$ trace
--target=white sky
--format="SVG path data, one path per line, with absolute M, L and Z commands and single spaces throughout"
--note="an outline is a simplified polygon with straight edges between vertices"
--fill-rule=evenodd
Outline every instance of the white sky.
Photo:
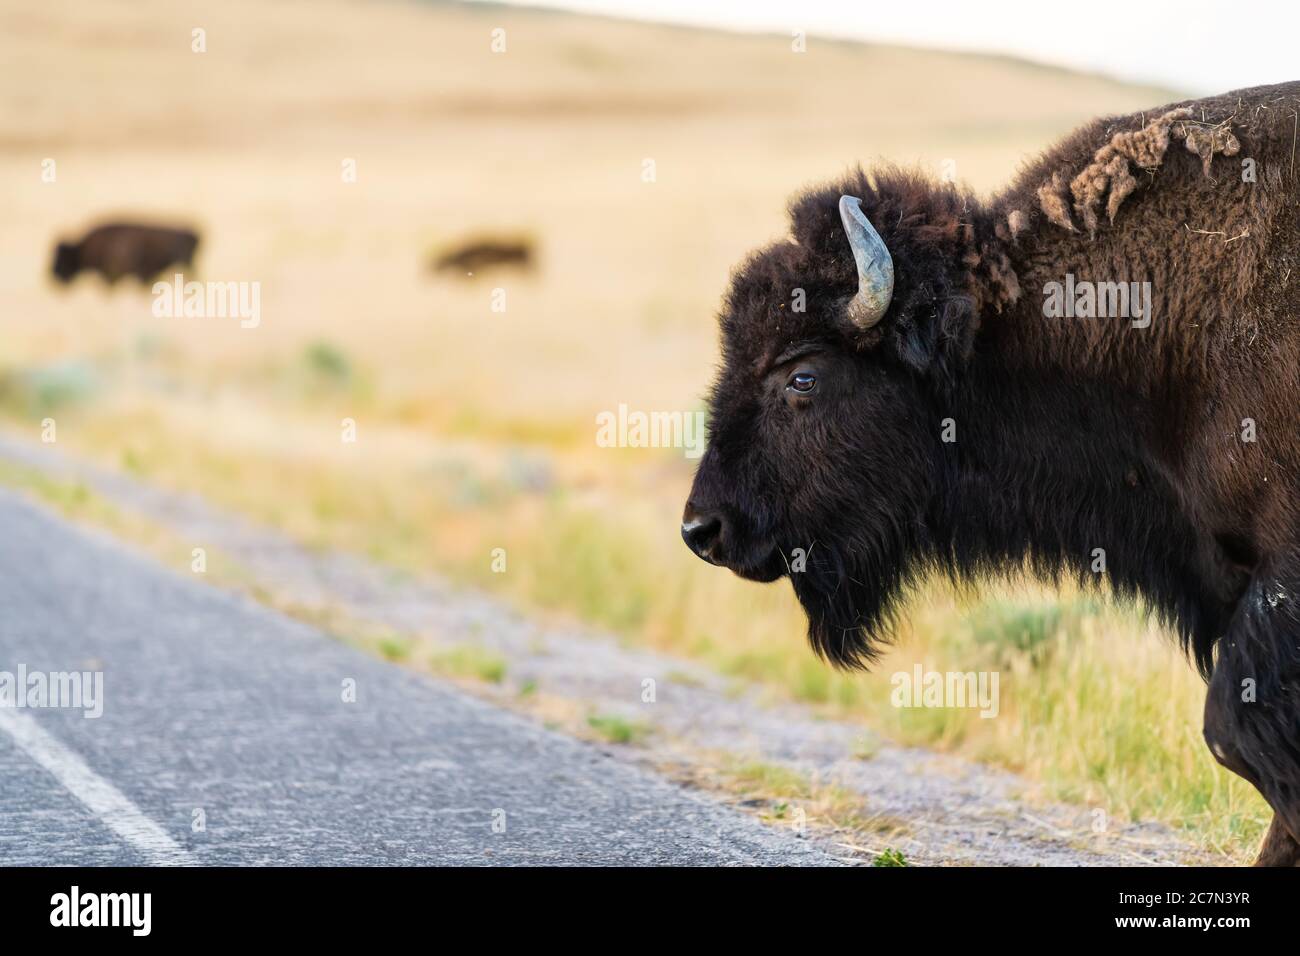
M 1152 82 L 1190 93 L 1207 94 L 1300 78 L 1300 0 L 1242 0 L 1228 5 L 1219 0 L 941 0 L 796 0 L 544 0 L 537 2 L 505 1 L 516 5 L 545 6 L 631 18 L 785 34 L 795 30 L 821 35 L 930 47 L 1012 54 L 1044 63 L 1099 72 L 1130 80 Z

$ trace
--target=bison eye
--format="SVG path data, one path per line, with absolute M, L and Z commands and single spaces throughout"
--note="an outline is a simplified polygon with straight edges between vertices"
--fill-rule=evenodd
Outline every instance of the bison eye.
M 816 376 L 808 372 L 798 372 L 792 376 L 787 386 L 788 389 L 801 393 L 807 393 L 811 392 L 815 389 L 817 381 Z

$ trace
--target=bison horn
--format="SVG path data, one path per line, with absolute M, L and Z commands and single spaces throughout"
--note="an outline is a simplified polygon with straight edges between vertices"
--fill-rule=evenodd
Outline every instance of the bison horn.
M 871 328 L 882 319 L 890 304 L 894 282 L 894 272 L 892 258 L 885 243 L 862 211 L 860 199 L 845 194 L 839 201 L 839 212 L 856 263 L 860 288 L 847 305 L 847 316 L 854 325 L 861 329 Z

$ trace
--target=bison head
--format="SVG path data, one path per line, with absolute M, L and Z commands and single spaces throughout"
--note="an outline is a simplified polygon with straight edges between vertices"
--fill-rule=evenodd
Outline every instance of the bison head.
M 888 170 L 870 182 L 860 171 L 840 183 L 801 196 L 790 205 L 793 236 L 755 253 L 735 274 L 721 316 L 723 365 L 712 391 L 709 441 L 683 515 L 682 538 L 698 556 L 750 580 L 769 582 L 788 575 L 807 616 L 814 650 L 838 665 L 862 666 L 873 658 L 872 639 L 911 571 L 936 555 L 932 526 L 948 455 L 942 440 L 942 411 L 972 347 L 981 297 L 976 276 L 983 233 L 975 199 L 959 190 L 904 171 Z
M 60 242 L 56 246 L 52 269 L 52 273 L 56 278 L 65 283 L 70 282 L 79 270 L 79 249 L 74 243 Z

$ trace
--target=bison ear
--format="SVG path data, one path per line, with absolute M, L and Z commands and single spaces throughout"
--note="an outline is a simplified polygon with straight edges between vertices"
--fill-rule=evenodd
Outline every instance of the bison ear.
M 940 299 L 934 297 L 931 290 L 920 290 L 907 301 L 898 304 L 886 327 L 886 348 L 891 346 L 902 363 L 921 375 L 939 374 L 947 379 L 971 351 L 976 324 L 974 300 L 968 295 L 956 294 Z
M 901 314 L 891 332 L 897 354 L 903 363 L 919 373 L 924 374 L 932 368 L 938 357 L 940 318 L 937 309 L 932 309 L 922 316 Z

